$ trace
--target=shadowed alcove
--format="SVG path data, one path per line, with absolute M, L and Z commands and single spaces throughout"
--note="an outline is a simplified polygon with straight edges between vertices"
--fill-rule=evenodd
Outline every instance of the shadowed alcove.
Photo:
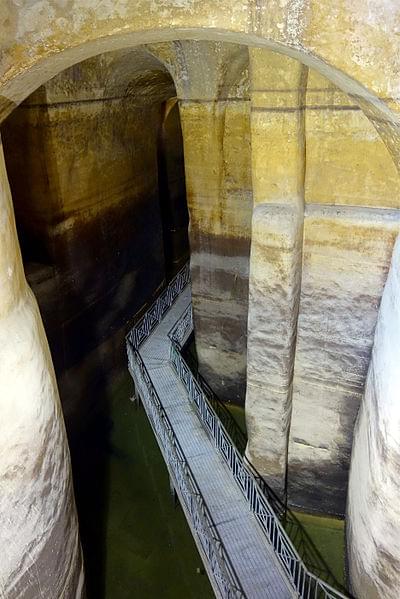
M 70 447 L 75 491 L 85 563 L 88 596 L 96 599 L 122 592 L 130 569 L 124 574 L 118 564 L 128 557 L 137 569 L 145 546 L 135 549 L 135 534 L 148 539 L 151 554 L 158 544 L 151 534 L 170 536 L 167 519 L 158 533 L 145 502 L 159 502 L 157 484 L 168 489 L 167 476 L 142 413 L 129 428 L 122 415 L 132 405 L 126 400 L 134 392 L 128 378 L 124 338 L 132 324 L 188 259 L 188 227 L 181 125 L 173 80 L 161 62 L 142 49 L 104 54 L 71 67 L 34 92 L 2 125 L 2 137 L 26 276 L 38 302 L 51 349 Z M 140 508 L 149 523 L 148 533 L 132 531 L 129 544 L 117 535 L 118 527 L 129 529 L 132 512 Z M 188 554 L 196 556 L 183 516 L 166 506 L 178 532 L 189 543 Z M 174 550 L 164 567 L 180 568 Z M 148 475 L 138 492 L 136 476 L 148 469 Z M 148 558 L 150 568 L 157 556 Z

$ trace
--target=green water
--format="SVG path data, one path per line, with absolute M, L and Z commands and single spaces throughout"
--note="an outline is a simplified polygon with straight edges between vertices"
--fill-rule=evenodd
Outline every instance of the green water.
M 210 598 L 214 597 L 206 574 L 197 573 L 198 568 L 203 572 L 203 566 L 181 508 L 174 505 L 170 491 L 168 474 L 143 408 L 136 408 L 128 399 L 131 393 L 130 383 L 127 379 L 117 390 L 107 415 L 103 414 L 97 422 L 97 430 L 89 436 L 89 440 L 81 450 L 87 463 L 85 472 L 78 473 L 86 479 L 77 481 L 81 519 L 84 523 L 82 533 L 85 549 L 89 599 L 131 599 L 135 597 L 142 599 Z
M 345 551 L 345 541 L 344 520 L 328 517 L 324 517 L 298 512 L 294 512 L 296 516 L 313 542 L 318 551 L 336 580 L 340 585 L 345 586 L 345 565 L 344 561 Z
M 231 415 L 234 419 L 241 430 L 245 433 L 246 433 L 246 437 L 247 439 L 246 426 L 245 415 L 245 411 L 243 407 L 238 406 L 234 404 L 225 404 Z

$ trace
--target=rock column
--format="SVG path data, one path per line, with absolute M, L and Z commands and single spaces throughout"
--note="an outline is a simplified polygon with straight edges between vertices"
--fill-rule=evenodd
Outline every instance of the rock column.
M 391 267 L 383 294 L 376 327 L 372 356 L 368 373 L 365 391 L 355 428 L 349 483 L 347 511 L 347 532 L 348 566 L 351 588 L 355 596 L 365 599 L 398 599 L 400 586 L 400 481 L 399 477 L 400 455 L 400 367 L 400 238 L 394 248 Z
M 191 253 L 191 272 L 196 346 L 200 370 L 219 397 L 226 402 L 244 403 L 246 374 L 247 319 L 248 305 L 248 277 L 252 210 L 250 134 L 250 106 L 247 84 L 248 53 L 246 48 L 231 44 L 197 43 L 180 44 L 177 54 L 175 80 L 179 99 L 183 135 L 187 198 L 190 217 L 189 237 Z
M 291 408 L 291 393 L 298 305 L 300 288 L 305 166 L 303 99 L 307 70 L 295 60 L 265 50 L 254 49 L 250 51 L 252 109 L 251 113 L 252 161 L 254 204 L 250 266 L 247 371 L 246 418 L 249 440 L 246 455 L 265 478 L 281 494 L 285 485 L 288 438 Z
M 378 308 L 384 285 L 394 241 L 399 230 L 399 211 L 348 206 L 308 205 L 305 214 L 302 279 L 293 385 L 292 412 L 288 466 L 288 494 L 291 505 L 322 513 L 344 515 L 353 428 L 362 395 L 367 372 Z
M 83 597 L 83 569 L 72 483 L 69 453 L 54 371 L 41 319 L 35 299 L 26 282 L 16 232 L 11 196 L 1 148 L 0 163 L 0 429 L 0 544 L 2 550 L 0 565 L 0 595 L 12 599 L 35 599 L 39 597 L 77 599 Z

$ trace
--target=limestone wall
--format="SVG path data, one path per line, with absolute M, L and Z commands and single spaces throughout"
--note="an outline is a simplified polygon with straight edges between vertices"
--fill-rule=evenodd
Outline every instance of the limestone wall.
M 52 352 L 70 444 L 76 495 L 87 576 L 87 590 L 90 597 L 101 597 L 104 580 L 104 540 L 109 489 L 104 453 L 111 424 L 109 404 L 118 378 L 126 372 L 125 336 L 134 318 L 152 299 L 169 275 L 185 261 L 188 252 L 187 235 L 187 214 L 184 181 L 181 133 L 178 116 L 166 117 L 166 105 L 175 92 L 172 80 L 163 66 L 144 50 L 101 56 L 76 66 L 37 90 L 4 124 L 5 149 L 27 278 L 38 300 Z M 96 531 L 87 525 L 87 514 L 95 506 L 98 516 Z M 87 468 L 96 468 L 96 489 L 89 482 Z M 94 437 L 99 450 L 95 458 L 87 452 Z M 65 466 L 60 461 L 52 465 L 64 475 Z M 51 510 L 51 501 L 43 516 L 47 518 Z M 170 153 L 170 163 L 164 159 L 167 149 Z M 57 500 L 56 490 L 51 497 Z
M 400 226 L 400 214 L 397 210 L 400 206 L 400 178 L 389 153 L 375 129 L 351 99 L 310 69 L 307 84 L 305 116 L 306 148 L 305 197 L 306 205 L 303 244 L 302 278 L 293 385 L 293 405 L 288 462 L 288 481 L 289 501 L 294 505 L 325 512 L 344 514 L 354 423 L 363 391 L 369 362 L 377 313 L 390 262 L 394 240 Z
M 354 422 L 364 387 L 377 313 L 394 241 L 400 225 L 399 216 L 400 179 L 390 154 L 375 129 L 351 99 L 311 69 L 305 70 L 294 60 L 258 49 L 250 50 L 252 102 L 252 167 L 254 203 L 250 272 L 247 373 L 246 418 L 249 437 L 247 455 L 277 491 L 283 494 L 286 485 L 290 504 L 308 510 L 344 514 Z
M 399 209 L 400 205 L 400 182 L 397 168 L 378 132 L 353 99 L 314 70 L 309 68 L 306 95 L 306 109 L 305 114 L 307 166 L 305 177 L 305 203 L 352 205 Z

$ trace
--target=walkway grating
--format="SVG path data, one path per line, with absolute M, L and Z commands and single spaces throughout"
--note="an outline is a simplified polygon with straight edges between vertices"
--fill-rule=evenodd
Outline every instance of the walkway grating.
M 245 597 L 253 599 L 287 599 L 299 596 L 290 584 L 282 567 L 265 538 L 239 487 L 232 477 L 231 473 L 205 430 L 189 400 L 186 389 L 179 379 L 170 361 L 170 341 L 167 334 L 186 310 L 191 301 L 190 289 L 188 285 L 147 339 L 141 346 L 139 351 L 158 396 L 166 412 L 187 461 L 214 522 L 216 529 L 242 588 Z M 207 562 L 204 567 L 209 570 Z

